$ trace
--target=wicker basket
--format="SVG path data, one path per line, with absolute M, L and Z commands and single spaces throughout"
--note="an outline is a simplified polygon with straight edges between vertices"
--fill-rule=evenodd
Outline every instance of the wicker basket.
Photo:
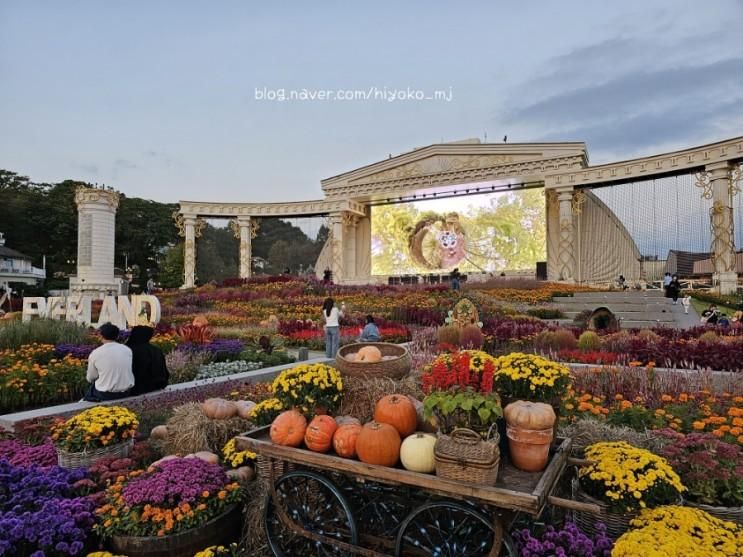
M 385 377 L 395 379 L 403 377 L 409 373 L 412 365 L 412 360 L 409 352 L 406 347 L 395 344 L 378 342 L 380 343 L 357 343 L 344 346 L 340 348 L 336 356 L 336 366 L 343 375 L 355 377 L 368 378 Z M 345 358 L 346 355 L 358 352 L 363 346 L 373 346 L 379 349 L 383 356 L 394 356 L 395 358 L 373 363 L 367 363 L 350 361 Z
M 65 451 L 57 446 L 56 450 L 58 459 L 58 465 L 63 468 L 69 469 L 84 468 L 88 467 L 97 461 L 107 457 L 124 458 L 128 456 L 134 445 L 134 439 L 132 438 L 121 443 L 93 450 L 74 453 Z
M 434 450 L 436 475 L 440 477 L 464 482 L 491 486 L 496 484 L 500 460 L 500 452 L 498 446 L 499 436 L 496 432 L 494 437 L 486 442 L 478 432 L 463 428 L 457 428 L 449 435 L 440 435 L 436 442 Z
M 685 499 L 683 503 L 686 506 L 695 508 L 704 511 L 713 516 L 722 520 L 729 521 L 742 525 L 743 525 L 743 507 L 723 507 L 713 506 L 692 502 Z
M 585 533 L 593 537 L 598 533 L 597 525 L 602 522 L 606 527 L 606 534 L 611 538 L 616 539 L 630 529 L 630 521 L 636 518 L 640 511 L 620 513 L 611 512 L 605 503 L 594 498 L 583 491 L 577 478 L 574 478 L 571 485 L 572 489 L 572 498 L 577 501 L 594 504 L 598 506 L 601 510 L 599 514 L 595 514 L 582 511 L 573 511 L 574 521 L 579 528 Z
M 271 472 L 273 472 L 274 481 L 276 481 L 284 474 L 294 469 L 295 467 L 293 463 L 291 463 L 277 459 L 270 459 L 258 453 L 256 460 L 256 466 L 257 476 L 260 481 L 268 482 L 271 477 Z

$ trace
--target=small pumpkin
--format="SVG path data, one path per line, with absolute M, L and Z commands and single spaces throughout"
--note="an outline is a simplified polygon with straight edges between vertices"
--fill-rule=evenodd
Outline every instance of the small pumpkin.
M 256 403 L 252 401 L 236 401 L 235 404 L 237 408 L 237 415 L 244 419 L 251 419 L 253 409 L 256 405 Z
M 364 346 L 357 352 L 355 361 L 359 362 L 370 363 L 375 363 L 381 361 L 382 355 L 381 351 L 375 346 Z
M 297 447 L 301 445 L 307 428 L 307 421 L 305 417 L 296 410 L 287 410 L 278 415 L 274 420 L 270 429 L 270 436 L 272 441 L 279 445 Z
M 202 315 L 198 315 L 193 319 L 192 324 L 193 326 L 198 327 L 204 327 L 208 326 L 209 323 L 206 317 Z
M 326 452 L 331 448 L 333 436 L 337 428 L 337 423 L 331 416 L 325 415 L 317 415 L 312 420 L 306 430 L 304 439 L 306 447 L 315 452 Z
M 153 428 L 150 432 L 150 438 L 154 440 L 165 440 L 168 435 L 168 431 L 167 426 L 163 425 L 158 425 Z
M 553 408 L 548 404 L 538 402 L 526 401 L 515 401 L 506 406 L 504 410 L 504 416 L 508 425 L 525 429 L 534 430 L 540 430 L 553 428 L 556 418 Z
M 350 415 L 345 415 L 341 416 L 334 417 L 338 427 L 350 424 L 355 424 L 360 426 L 361 424 L 359 419 Z
M 374 414 L 374 420 L 381 423 L 392 425 L 398 432 L 401 438 L 404 438 L 416 431 L 418 419 L 417 412 L 415 407 L 407 396 L 403 395 L 394 394 L 385 396 L 376 403 Z
M 200 451 L 198 452 L 192 454 L 194 455 L 189 455 L 189 457 L 198 458 L 207 462 L 214 464 L 218 464 L 220 458 L 215 454 L 209 451 Z
M 434 472 L 435 468 L 435 464 L 434 447 L 437 440 L 435 436 L 427 433 L 420 432 L 416 432 L 405 439 L 402 443 L 400 450 L 400 459 L 404 468 L 410 471 L 429 474 Z
M 362 426 L 358 423 L 348 423 L 338 427 L 333 437 L 333 446 L 337 455 L 346 458 L 354 458 L 356 455 L 356 444 L 358 436 L 362 429 Z
M 397 430 L 391 425 L 373 421 L 364 425 L 357 437 L 356 442 L 356 451 L 359 459 L 364 463 L 391 467 L 396 465 L 399 458 L 401 442 L 400 436 Z
M 167 455 L 154 462 L 149 466 L 147 470 L 151 472 L 156 467 L 160 464 L 168 461 L 180 458 L 179 456 L 175 455 Z
M 215 419 L 228 419 L 234 417 L 237 413 L 238 409 L 234 402 L 218 398 L 211 398 L 203 402 L 201 406 L 203 412 L 208 418 Z
M 244 466 L 234 469 L 227 470 L 226 475 L 231 479 L 237 481 L 241 483 L 245 483 L 253 480 L 255 476 L 255 472 L 252 466 Z

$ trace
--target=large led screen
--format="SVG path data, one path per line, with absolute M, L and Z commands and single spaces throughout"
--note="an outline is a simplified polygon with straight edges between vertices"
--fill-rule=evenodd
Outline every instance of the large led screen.
M 499 272 L 507 270 L 534 270 L 537 261 L 545 261 L 546 246 L 545 201 L 542 189 L 501 192 L 373 206 L 371 217 L 371 251 L 372 273 L 378 275 L 421 274 L 451 271 L 455 266 L 462 272 Z

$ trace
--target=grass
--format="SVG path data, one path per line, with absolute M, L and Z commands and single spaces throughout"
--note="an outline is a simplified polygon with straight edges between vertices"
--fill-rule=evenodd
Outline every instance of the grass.
M 13 320 L 0 325 L 0 349 L 18 349 L 21 345 L 34 343 L 47 344 L 67 343 L 80 344 L 90 342 L 89 329 L 85 326 L 70 322 L 47 319 L 35 319 L 25 322 Z

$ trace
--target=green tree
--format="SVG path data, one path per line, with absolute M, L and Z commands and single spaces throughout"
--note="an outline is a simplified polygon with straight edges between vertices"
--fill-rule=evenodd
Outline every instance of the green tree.
M 181 286 L 184 281 L 184 246 L 183 241 L 166 249 L 162 258 L 158 280 L 161 287 L 168 288 L 176 288 Z

